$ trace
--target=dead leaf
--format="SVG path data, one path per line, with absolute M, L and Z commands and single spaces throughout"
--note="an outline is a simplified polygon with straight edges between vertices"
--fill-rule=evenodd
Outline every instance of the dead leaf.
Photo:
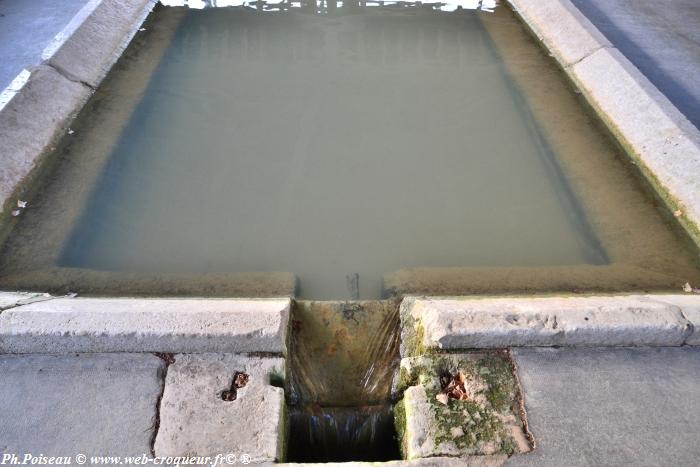
M 436 395 L 436 400 L 444 405 L 448 405 L 449 398 L 447 394 L 443 393 L 440 393 Z
M 249 381 L 249 375 L 245 373 L 241 372 L 237 372 L 234 376 L 234 383 L 235 387 L 239 389 L 244 387 Z
M 687 293 L 692 293 L 693 291 L 693 289 L 691 285 L 687 282 L 683 285 L 683 291 Z
M 674 210 L 673 215 L 676 217 L 681 217 L 683 213 L 680 209 L 675 211 Z

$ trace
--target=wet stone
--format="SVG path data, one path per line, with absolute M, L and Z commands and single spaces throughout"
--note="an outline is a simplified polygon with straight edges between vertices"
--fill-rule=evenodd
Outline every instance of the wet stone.
M 406 358 L 402 359 L 399 373 L 394 382 L 394 389 L 399 396 L 403 392 L 403 399 L 396 405 L 395 414 L 397 429 L 404 458 L 409 459 L 444 456 L 459 457 L 474 455 L 506 456 L 531 450 L 531 445 L 522 421 L 516 381 L 508 353 L 495 351 L 464 354 L 451 354 Z M 461 380 L 460 390 L 455 390 L 455 380 Z
M 155 456 L 196 455 L 200 456 L 235 455 L 239 458 L 245 455 L 253 462 L 271 462 L 284 459 L 284 429 L 285 409 L 283 388 L 272 386 L 280 382 L 285 372 L 284 359 L 253 357 L 231 354 L 177 354 L 173 364 L 169 367 L 160 408 L 160 425 L 155 444 Z M 231 389 L 235 372 L 247 374 L 248 380 L 243 386 L 239 380 L 235 400 L 226 400 L 222 395 Z

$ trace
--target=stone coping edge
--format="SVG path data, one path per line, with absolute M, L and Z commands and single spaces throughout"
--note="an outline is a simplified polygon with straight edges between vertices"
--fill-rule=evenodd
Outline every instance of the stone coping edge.
M 210 352 L 286 355 L 292 299 L 288 297 L 263 299 L 185 298 L 115 298 L 57 297 L 38 293 L 0 292 L 0 353 L 144 352 L 195 353 Z M 401 304 L 401 357 L 414 356 L 433 350 L 455 351 L 460 350 L 530 346 L 700 346 L 700 294 L 672 295 L 655 294 L 571 297 L 406 297 Z
M 55 297 L 38 294 L 19 294 L 2 292 L 0 298 L 0 346 L 0 353 L 67 353 L 76 352 L 95 353 L 100 352 L 241 353 L 287 355 L 287 334 L 291 303 L 291 298 L 263 299 L 156 298 L 89 298 Z
M 434 350 L 454 351 L 471 349 L 538 346 L 663 346 L 700 345 L 700 295 L 618 295 L 614 296 L 511 298 L 450 298 L 440 299 L 408 297 L 401 304 L 402 336 L 401 357 L 418 355 Z
M 507 0 L 515 13 L 547 49 L 625 150 L 633 162 L 696 244 L 700 247 L 700 131 L 618 50 L 602 34 L 569 0 Z
M 0 146 L 3 156 L 0 162 L 0 220 L 8 221 L 10 213 L 18 207 L 17 203 L 30 185 L 35 174 L 58 141 L 69 128 L 70 123 L 84 106 L 88 99 L 120 56 L 155 5 L 157 0 L 90 0 L 57 35 L 42 53 L 42 62 L 37 66 L 23 70 L 0 95 Z

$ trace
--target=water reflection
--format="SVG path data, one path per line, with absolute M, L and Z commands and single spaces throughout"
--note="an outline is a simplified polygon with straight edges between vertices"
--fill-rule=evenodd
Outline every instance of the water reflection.
M 285 11 L 293 9 L 300 9 L 321 14 L 330 12 L 340 8 L 365 7 L 385 7 L 390 6 L 408 8 L 425 8 L 431 10 L 449 11 L 466 10 L 474 10 L 493 11 L 501 0 L 452 0 L 441 2 L 404 1 L 382 0 L 351 0 L 347 1 L 325 0 L 282 0 L 278 1 L 250 0 L 161 0 L 161 4 L 168 6 L 185 6 L 189 8 L 199 9 L 221 7 L 246 7 L 264 11 Z

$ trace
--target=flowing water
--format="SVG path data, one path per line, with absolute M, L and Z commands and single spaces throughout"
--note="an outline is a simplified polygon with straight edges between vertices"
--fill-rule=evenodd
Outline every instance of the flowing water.
M 297 301 L 291 313 L 292 324 L 288 368 L 287 398 L 290 416 L 289 462 L 367 461 L 381 461 L 401 458 L 395 436 L 391 395 L 393 378 L 399 362 L 399 314 L 398 303 L 394 301 L 315 302 Z
M 415 293 L 472 293 L 529 291 L 675 289 L 687 281 L 698 282 L 697 254 L 673 231 L 672 222 L 658 211 L 607 139 L 585 113 L 556 70 L 504 7 L 493 13 L 462 10 L 447 12 L 421 6 L 364 7 L 324 3 L 325 7 L 257 11 L 243 7 L 210 9 L 158 8 L 145 27 L 59 147 L 43 179 L 31 194 L 30 207 L 9 235 L 0 260 L 0 287 L 107 294 L 290 295 L 315 299 L 356 299 Z

